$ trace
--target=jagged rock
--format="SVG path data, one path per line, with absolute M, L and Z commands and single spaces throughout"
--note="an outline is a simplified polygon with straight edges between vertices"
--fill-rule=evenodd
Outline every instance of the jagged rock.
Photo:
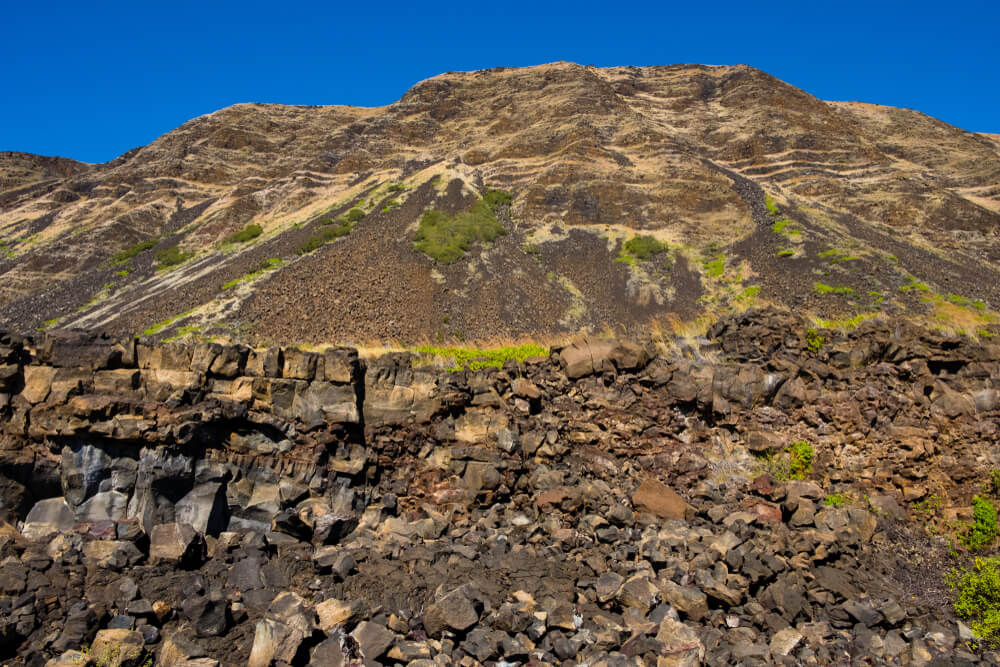
M 203 595 L 193 595 L 183 600 L 181 607 L 181 616 L 188 621 L 198 637 L 210 637 L 224 634 L 228 626 L 228 605 L 225 600 Z
M 386 653 L 396 640 L 396 634 L 380 624 L 362 620 L 350 635 L 360 644 L 361 652 L 366 661 L 372 662 Z
M 217 483 L 198 484 L 175 504 L 175 514 L 176 522 L 189 525 L 201 534 L 210 535 L 217 535 L 227 528 L 229 520 L 228 504 L 224 485 Z
M 143 559 L 143 555 L 133 543 L 125 541 L 111 540 L 98 540 L 86 543 L 84 547 L 84 563 L 90 566 L 120 571 L 139 562 Z
M 61 533 L 71 530 L 76 522 L 75 514 L 63 497 L 42 500 L 36 503 L 29 512 L 22 528 L 22 534 L 31 539 L 36 539 L 56 533 Z
M 199 565 L 205 556 L 205 544 L 200 534 L 189 525 L 178 523 L 166 523 L 155 526 L 150 533 L 150 548 L 149 555 L 152 562 L 166 562 L 186 567 Z
M 312 635 L 317 626 L 316 614 L 299 595 L 289 592 L 285 592 L 278 595 L 272 602 L 264 619 L 257 623 L 253 644 L 248 662 L 248 667 L 269 667 L 274 663 L 285 663 L 292 664 L 304 640 Z
M 439 636 L 444 629 L 460 632 L 466 630 L 479 620 L 479 615 L 472 601 L 463 586 L 443 595 L 439 596 L 432 604 L 428 606 L 423 618 L 424 628 L 430 636 Z
M 670 604 L 692 621 L 699 621 L 707 615 L 708 611 L 707 596 L 696 588 L 688 586 L 680 586 L 669 579 L 661 582 L 659 587 L 664 601 Z
M 218 667 L 219 663 L 217 660 L 207 657 L 205 650 L 189 637 L 183 629 L 165 637 L 162 647 L 157 654 L 156 663 L 157 667 Z
M 694 630 L 685 624 L 668 616 L 661 621 L 656 636 L 656 640 L 661 643 L 660 655 L 658 659 L 658 665 L 665 665 L 671 667 L 694 667 L 702 664 L 705 654 L 705 649 Z

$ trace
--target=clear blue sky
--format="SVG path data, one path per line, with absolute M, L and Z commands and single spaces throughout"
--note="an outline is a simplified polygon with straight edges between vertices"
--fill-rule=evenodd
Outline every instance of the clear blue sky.
M 9 2 L 0 15 L 0 148 L 102 162 L 150 141 L 193 117 L 239 102 L 380 105 L 394 101 L 419 80 L 445 71 L 528 65 L 561 60 L 601 66 L 689 63 L 754 65 L 823 99 L 862 101 L 914 108 L 966 129 L 1000 133 L 1000 2 L 985 2 L 745 2 L 626 3 L 467 2 L 451 5 L 440 2 L 219 2 L 78 2 Z

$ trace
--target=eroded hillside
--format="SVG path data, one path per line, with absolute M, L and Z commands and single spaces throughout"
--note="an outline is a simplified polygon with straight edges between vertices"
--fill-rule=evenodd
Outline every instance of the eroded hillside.
M 124 334 L 215 336 L 261 342 L 368 342 L 504 338 L 613 328 L 639 333 L 668 317 L 684 320 L 770 303 L 832 319 L 904 313 L 972 333 L 994 321 L 993 309 L 1000 303 L 1000 148 L 995 137 L 965 132 L 914 111 L 856 103 L 827 103 L 751 67 L 683 66 L 599 69 L 558 62 L 538 67 L 445 74 L 417 84 L 393 105 L 374 109 L 241 104 L 193 120 L 151 143 L 102 166 L 12 153 L 0 155 L 0 235 L 6 255 L 0 263 L 0 318 L 9 329 L 86 327 Z M 430 210 L 460 215 L 493 189 L 511 194 L 511 202 L 492 211 L 505 233 L 486 242 L 472 240 L 458 258 L 437 259 L 413 247 L 423 215 Z

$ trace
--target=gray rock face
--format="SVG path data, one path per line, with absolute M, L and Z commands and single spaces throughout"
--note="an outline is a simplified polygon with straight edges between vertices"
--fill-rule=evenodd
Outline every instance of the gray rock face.
M 27 537 L 35 539 L 49 534 L 66 532 L 72 529 L 76 522 L 76 517 L 71 507 L 66 502 L 63 497 L 42 500 L 35 504 L 26 516 L 22 532 Z
M 178 501 L 174 507 L 174 514 L 176 522 L 192 526 L 197 532 L 208 535 L 217 535 L 227 528 L 229 520 L 227 499 L 224 485 L 217 483 L 207 483 L 195 486 L 191 491 Z
M 60 469 L 64 495 L 68 503 L 74 506 L 79 505 L 99 491 L 101 482 L 111 477 L 111 460 L 105 451 L 95 446 L 87 444 L 83 444 L 72 447 L 64 447 L 62 453 L 62 461 Z
M 154 562 L 163 562 L 185 567 L 198 565 L 204 557 L 205 551 L 204 541 L 199 533 L 190 525 L 178 523 L 166 523 L 155 526 L 150 533 L 150 559 Z

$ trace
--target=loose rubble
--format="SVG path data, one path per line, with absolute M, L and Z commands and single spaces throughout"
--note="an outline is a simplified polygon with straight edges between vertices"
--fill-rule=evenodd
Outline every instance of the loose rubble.
M 970 649 L 970 630 L 954 618 L 940 588 L 947 540 L 926 535 L 915 519 L 914 503 L 938 495 L 959 518 L 994 466 L 1000 403 L 1000 346 L 911 329 L 900 323 L 869 322 L 813 352 L 805 340 L 806 323 L 787 313 L 758 311 L 721 321 L 703 340 L 665 357 L 628 342 L 589 340 L 504 369 L 450 373 L 397 354 L 363 362 L 347 347 L 318 352 L 205 344 L 145 344 L 77 333 L 48 334 L 41 342 L 3 335 L 3 443 L 0 449 L 0 652 L 7 665 L 444 665 L 953 664 L 1000 661 L 994 652 Z M 793 441 L 807 441 L 816 453 L 803 480 L 778 479 L 766 466 Z M 839 506 L 826 502 L 836 492 L 849 500 Z

